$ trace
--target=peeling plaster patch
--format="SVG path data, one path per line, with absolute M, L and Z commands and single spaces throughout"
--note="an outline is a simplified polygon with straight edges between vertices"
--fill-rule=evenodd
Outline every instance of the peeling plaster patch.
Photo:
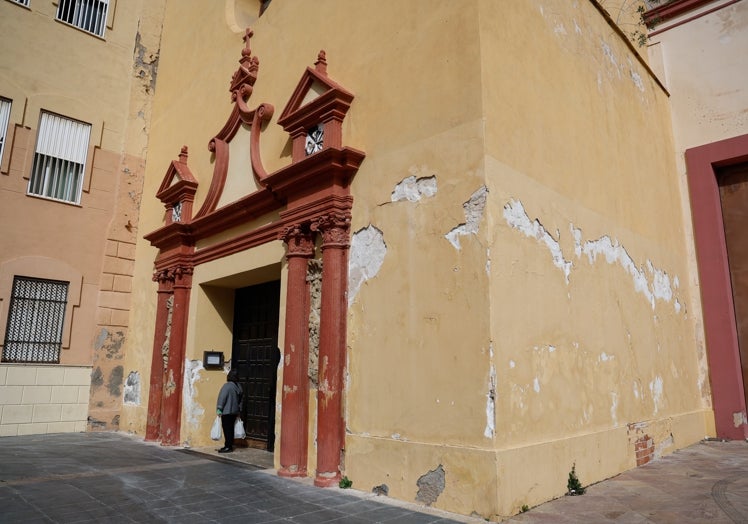
M 131 371 L 128 375 L 124 387 L 124 396 L 123 400 L 124 404 L 139 406 L 141 401 L 140 392 L 140 374 L 136 371 Z
M 353 235 L 349 252 L 349 258 L 348 279 L 349 283 L 348 298 L 348 306 L 352 304 L 362 284 L 366 281 L 375 277 L 382 266 L 387 250 L 382 231 L 370 224 Z
M 552 345 L 549 345 L 547 346 L 549 353 L 552 353 L 556 351 L 556 347 Z
M 748 417 L 747 417 L 745 412 L 737 412 L 733 413 L 733 423 L 735 428 L 737 428 L 744 424 L 748 424 Z
M 391 436 L 392 439 L 395 440 L 399 441 L 406 442 L 409 440 L 398 433 L 393 433 Z
M 607 355 L 604 351 L 599 357 L 599 361 L 602 362 L 606 362 L 611 360 L 615 357 L 611 355 Z
M 486 274 L 490 276 L 491 265 L 491 261 L 490 248 L 487 248 L 486 253 L 486 263 L 485 268 Z
M 617 60 L 610 47 L 607 43 L 603 41 L 602 46 L 603 54 L 608 60 L 617 70 L 618 64 Z
M 420 477 L 417 482 L 418 490 L 415 500 L 429 506 L 434 503 L 445 488 L 445 471 L 442 465 L 440 464 L 435 470 L 432 470 Z
M 641 76 L 633 70 L 631 69 L 630 71 L 630 75 L 633 82 L 640 91 L 643 92 L 645 91 L 644 85 Z
M 575 19 L 573 20 L 575 32 L 578 34 L 582 34 L 582 31 L 576 20 Z
M 611 398 L 612 402 L 610 412 L 614 427 L 618 426 L 617 412 L 618 402 L 618 398 L 617 393 L 611 391 Z
M 662 455 L 663 451 L 674 446 L 674 438 L 672 434 L 671 434 L 659 443 L 655 445 L 654 451 L 653 456 L 654 454 L 654 459 L 659 459 Z
M 645 270 L 637 266 L 624 247 L 617 241 L 606 235 L 596 240 L 590 240 L 576 246 L 575 252 L 587 255 L 589 263 L 593 264 L 599 255 L 604 255 L 608 264 L 618 263 L 632 277 L 635 291 L 643 294 L 654 310 L 657 298 L 667 302 L 672 301 L 673 295 L 671 281 L 666 272 L 655 267 L 650 260 L 646 260 L 646 269 L 652 276 L 651 288 Z
M 516 365 L 515 361 L 511 360 L 509 362 L 509 366 L 512 370 L 513 369 L 517 366 Z
M 466 220 L 466 222 L 452 229 L 445 237 L 456 249 L 461 250 L 459 236 L 478 233 L 480 223 L 486 204 L 488 191 L 486 186 L 481 186 L 478 190 L 473 193 L 468 201 L 462 204 Z
M 680 301 L 676 299 L 674 302 L 674 307 L 676 314 L 679 314 L 682 308 Z
M 520 201 L 512 199 L 504 207 L 503 215 L 508 224 L 512 227 L 522 232 L 526 236 L 534 238 L 539 242 L 547 247 L 551 254 L 555 266 L 563 271 L 567 285 L 569 282 L 569 275 L 571 271 L 572 263 L 564 258 L 558 240 L 554 239 L 538 220 L 531 221 Z
M 562 23 L 558 23 L 554 28 L 554 33 L 557 34 L 561 34 L 566 35 L 567 33 L 566 29 Z
M 123 366 L 115 366 L 110 372 L 109 378 L 107 386 L 110 394 L 115 397 L 119 397 L 121 393 L 120 387 L 123 385 L 124 371 Z
M 633 394 L 636 399 L 639 399 L 641 394 L 640 395 L 640 390 L 638 382 L 635 381 L 633 384 Z
M 539 381 L 537 377 L 535 377 L 533 381 L 533 390 L 537 393 L 539 393 L 541 388 L 540 387 Z
M 495 412 L 496 384 L 497 382 L 495 366 L 491 363 L 489 375 L 488 391 L 486 395 L 486 426 L 484 432 L 484 436 L 487 438 L 493 438 L 495 434 Z M 491 348 L 491 354 L 493 354 L 493 350 Z
M 192 360 L 186 359 L 185 364 L 185 377 L 183 389 L 183 409 L 186 414 L 188 423 L 194 427 L 198 426 L 205 412 L 204 408 L 200 404 L 196 402 L 197 394 L 196 384 L 200 379 L 200 373 L 204 368 L 201 360 Z
M 413 175 L 404 179 L 399 183 L 395 187 L 391 194 L 391 202 L 396 202 L 406 200 L 410 202 L 417 202 L 424 198 L 429 198 L 435 196 L 438 190 L 436 176 L 432 175 L 427 177 L 417 177 Z M 425 171 L 427 167 L 423 166 L 420 171 Z M 411 168 L 411 173 L 418 170 L 415 168 Z
M 652 394 L 654 405 L 654 414 L 657 414 L 662 404 L 663 386 L 663 381 L 661 377 L 657 376 L 649 385 L 650 391 Z

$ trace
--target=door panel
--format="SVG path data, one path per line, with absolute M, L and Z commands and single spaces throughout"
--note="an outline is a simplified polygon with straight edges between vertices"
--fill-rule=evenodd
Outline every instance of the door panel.
M 748 229 L 746 225 L 748 221 L 748 164 L 739 164 L 718 170 L 718 180 L 731 282 L 739 347 L 746 404 L 748 404 L 748 357 Z
M 280 281 L 274 281 L 269 283 L 238 289 L 235 293 L 234 335 L 232 355 L 232 365 L 238 370 L 240 383 L 244 389 L 243 416 L 247 437 L 255 444 L 260 443 L 271 452 L 274 447 L 275 409 L 275 395 L 277 380 L 277 366 L 281 355 L 277 346 L 278 316 L 280 297 Z

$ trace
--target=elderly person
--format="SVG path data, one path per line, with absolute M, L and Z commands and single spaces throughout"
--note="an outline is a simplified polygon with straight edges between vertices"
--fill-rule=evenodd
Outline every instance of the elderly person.
M 219 453 L 229 453 L 233 451 L 234 437 L 234 427 L 237 417 L 241 411 L 243 395 L 243 389 L 238 383 L 238 371 L 232 368 L 227 375 L 227 382 L 222 387 L 219 393 L 217 403 L 217 415 L 221 416 L 222 427 L 225 440 L 224 447 L 218 450 Z

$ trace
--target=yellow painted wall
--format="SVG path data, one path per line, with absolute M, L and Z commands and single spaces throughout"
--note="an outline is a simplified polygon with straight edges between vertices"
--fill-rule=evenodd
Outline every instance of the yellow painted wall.
M 275 122 L 305 68 L 325 49 L 330 77 L 357 95 L 344 123 L 343 143 L 364 150 L 367 156 L 353 183 L 353 241 L 381 232 L 379 243 L 351 248 L 351 275 L 364 275 L 359 288 L 349 290 L 345 473 L 361 491 L 386 483 L 392 496 L 466 514 L 506 515 L 564 493 L 572 463 L 585 485 L 635 466 L 634 444 L 644 433 L 654 439 L 656 455 L 693 443 L 707 433 L 709 425 L 708 390 L 694 335 L 696 326 L 688 305 L 695 301 L 686 259 L 682 205 L 673 157 L 668 95 L 590 1 L 557 0 L 498 3 L 486 0 L 385 2 L 276 0 L 253 24 L 252 50 L 261 63 L 250 105 L 273 103 L 277 113 L 262 135 L 262 157 L 271 171 L 289 163 L 287 137 Z M 205 1 L 183 0 L 166 8 L 140 226 L 144 233 L 162 226 L 163 208 L 154 196 L 169 164 L 184 143 L 190 147 L 189 165 L 199 181 L 196 210 L 206 195 L 213 166 L 206 144 L 222 127 L 231 110 L 228 86 L 242 49 L 240 19 L 250 19 L 248 3 L 224 2 L 225 9 L 205 9 Z M 228 345 L 229 290 L 248 282 L 241 278 L 272 264 L 284 279 L 283 244 L 279 242 L 195 269 L 187 347 L 188 361 L 199 358 L 207 345 Z M 151 274 L 156 251 L 141 238 L 135 267 L 133 323 L 142 327 L 142 346 L 129 339 L 126 368 L 149 376 L 156 294 Z M 182 437 L 192 445 L 207 445 L 216 392 L 225 379 L 220 371 L 200 372 L 190 385 L 191 420 L 183 416 Z M 146 390 L 143 404 L 123 408 L 122 425 L 140 434 L 145 428 Z M 419 481 L 444 471 L 444 489 L 433 502 L 418 494 Z M 363 264 L 382 256 L 381 267 L 363 269 Z M 251 187 L 234 179 L 226 187 Z M 241 176 L 242 169 L 232 166 L 230 177 Z

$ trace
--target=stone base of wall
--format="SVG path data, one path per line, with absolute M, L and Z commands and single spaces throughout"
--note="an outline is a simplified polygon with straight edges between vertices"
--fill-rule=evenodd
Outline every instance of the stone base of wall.
M 387 438 L 352 434 L 346 435 L 345 473 L 354 483 L 354 488 L 366 491 L 387 491 L 390 497 L 463 514 L 497 519 L 518 513 L 523 505 L 533 506 L 566 494 L 569 471 L 573 468 L 584 487 L 638 466 L 645 455 L 652 460 L 697 442 L 707 436 L 714 415 L 710 408 L 546 442 L 538 442 L 502 449 L 482 449 L 452 445 L 440 445 L 408 441 L 403 438 Z M 646 448 L 641 438 L 646 433 Z
M 91 378 L 91 368 L 54 365 L 37 365 L 5 364 L 0 366 L 0 436 L 9 436 L 69 432 L 86 432 Z

